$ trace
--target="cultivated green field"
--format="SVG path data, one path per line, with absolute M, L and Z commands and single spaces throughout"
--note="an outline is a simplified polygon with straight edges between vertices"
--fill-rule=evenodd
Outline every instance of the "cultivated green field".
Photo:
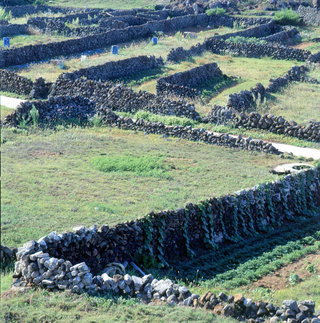
M 57 132 L 37 131 L 33 134 L 21 131 L 3 131 L 2 158 L 2 241 L 7 245 L 15 246 L 31 239 L 36 239 L 52 231 L 63 231 L 79 225 L 114 224 L 146 215 L 151 210 L 173 209 L 184 206 L 188 202 L 229 193 L 261 183 L 279 178 L 269 172 L 272 167 L 285 161 L 276 156 L 234 150 L 210 145 L 171 138 L 167 139 L 158 136 L 106 128 L 61 130 Z M 159 172 L 149 174 L 121 171 L 103 172 L 94 165 L 94 158 L 104 159 L 110 156 L 123 157 L 137 156 L 149 158 L 151 162 L 158 161 L 163 166 Z

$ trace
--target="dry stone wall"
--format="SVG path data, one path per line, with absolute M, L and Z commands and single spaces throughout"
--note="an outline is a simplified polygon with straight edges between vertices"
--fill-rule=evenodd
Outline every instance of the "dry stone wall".
M 206 200 L 196 204 L 189 203 L 185 208 L 176 210 L 151 213 L 144 218 L 110 227 L 105 225 L 98 229 L 95 225 L 90 228 L 80 227 L 71 232 L 67 232 L 60 234 L 53 232 L 37 241 L 31 241 L 18 249 L 14 275 L 16 285 L 22 285 L 26 283 L 52 290 L 63 290 L 68 289 L 74 292 L 94 292 L 106 285 L 111 289 L 114 283 L 108 275 L 99 275 L 108 263 L 129 261 L 134 259 L 137 253 L 148 255 L 165 264 L 173 260 L 182 259 L 196 254 L 201 250 L 207 250 L 218 248 L 225 242 L 236 242 L 240 238 L 244 238 L 261 233 L 273 227 L 277 227 L 302 216 L 309 215 L 320 206 L 320 168 L 313 168 L 294 175 L 289 175 L 280 180 L 260 185 L 248 190 L 243 190 L 234 194 Z M 132 285 L 128 283 L 118 287 L 117 292 L 123 291 L 130 295 L 133 286 L 135 291 L 139 291 L 146 282 L 150 283 L 151 296 L 154 289 L 162 295 L 154 286 L 158 283 L 149 276 L 139 280 Z M 137 278 L 127 276 L 128 280 Z M 135 288 L 137 282 L 138 286 L 140 281 L 140 288 Z
M 71 80 L 60 78 L 54 85 L 50 96 L 82 96 L 88 98 L 96 103 L 98 108 L 108 108 L 112 110 L 126 112 L 134 113 L 139 110 L 143 110 L 162 115 L 172 115 L 190 118 L 196 120 L 200 120 L 200 116 L 196 111 L 194 105 L 186 103 L 187 102 L 181 100 L 175 101 L 143 91 L 136 92 L 119 84 L 117 85 L 110 83 L 81 79 Z
M 43 78 L 39 78 L 34 82 L 27 78 L 20 76 L 13 72 L 5 70 L 0 70 L 0 91 L 9 92 L 27 96 L 31 98 L 38 98 L 38 99 L 47 97 L 50 90 L 52 84 L 47 82 Z
M 222 16 L 208 16 L 204 14 L 202 15 L 191 15 L 179 17 L 175 17 L 171 19 L 156 21 L 152 21 L 140 26 L 133 26 L 122 29 L 113 30 L 103 33 L 75 39 L 71 39 L 59 42 L 54 42 L 50 43 L 25 46 L 18 48 L 7 49 L 0 51 L 0 67 L 6 67 L 14 65 L 19 65 L 51 58 L 58 56 L 64 56 L 109 46 L 123 42 L 129 42 L 136 39 L 150 37 L 156 32 L 160 31 L 165 33 L 182 30 L 186 28 L 201 26 L 206 27 L 210 23 L 216 26 L 223 26 L 225 18 Z
M 270 57 L 274 59 L 291 60 L 303 61 L 307 61 L 311 55 L 310 51 L 294 48 L 282 46 L 265 45 L 253 43 L 237 43 L 215 39 L 211 39 L 211 40 L 207 42 L 207 49 L 217 54 L 228 54 L 240 56 L 259 58 L 260 57 Z
M 29 26 L 26 24 L 10 24 L 6 25 L 0 25 L 0 37 L 15 36 L 13 35 L 24 34 L 28 34 L 29 32 Z
M 311 122 L 306 126 L 300 125 L 293 121 L 288 121 L 281 116 L 277 116 L 270 114 L 265 114 L 263 115 L 256 112 L 252 112 L 248 113 L 244 112 L 239 113 L 238 111 L 231 107 L 227 107 L 215 106 L 206 118 L 201 119 L 204 122 L 210 122 L 216 124 L 228 124 L 239 128 L 252 129 L 259 129 L 268 131 L 279 134 L 290 136 L 309 141 L 320 142 L 320 122 Z
M 206 50 L 211 50 L 212 44 L 221 40 L 221 44 L 224 44 L 223 40 L 226 40 L 231 37 L 238 37 L 236 36 L 245 37 L 250 37 L 266 39 L 267 38 L 271 41 L 281 41 L 289 35 L 289 32 L 283 29 L 273 21 L 271 22 L 239 31 L 222 35 L 218 35 L 210 38 L 202 43 L 193 46 L 189 49 L 185 49 L 181 47 L 179 47 L 170 51 L 167 57 L 168 61 L 178 62 L 184 60 L 188 57 L 202 55 Z M 292 34 L 295 32 L 290 32 L 290 36 Z M 225 43 L 226 45 L 229 43 Z
M 81 69 L 70 73 L 64 73 L 59 77 L 72 80 L 76 80 L 77 78 L 84 77 L 88 79 L 105 81 L 113 79 L 117 79 L 131 75 L 133 75 L 144 71 L 162 67 L 164 64 L 162 58 L 156 58 L 153 56 L 139 56 L 135 57 L 116 61 L 108 62 L 104 64 Z
M 163 95 L 167 96 L 174 95 L 180 97 L 185 97 L 194 98 L 200 94 L 199 90 L 195 89 L 199 86 L 210 79 L 223 77 L 224 75 L 216 63 L 209 63 L 192 69 L 187 71 L 183 72 L 176 73 L 167 77 L 161 78 L 157 81 L 157 95 Z

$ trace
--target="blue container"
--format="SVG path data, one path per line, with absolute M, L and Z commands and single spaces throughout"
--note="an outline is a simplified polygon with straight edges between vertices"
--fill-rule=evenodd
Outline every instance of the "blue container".
M 111 48 L 111 53 L 115 55 L 118 55 L 119 53 L 119 47 L 115 45 L 114 44 Z
M 4 47 L 10 47 L 10 38 L 8 37 L 4 37 L 3 39 L 3 43 Z
M 152 44 L 154 45 L 158 44 L 158 38 L 156 37 L 152 37 Z

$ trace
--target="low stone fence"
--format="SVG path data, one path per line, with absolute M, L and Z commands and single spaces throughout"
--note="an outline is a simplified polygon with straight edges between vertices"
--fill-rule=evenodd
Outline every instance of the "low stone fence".
M 288 30 L 283 30 L 268 36 L 260 38 L 262 40 L 264 40 L 268 42 L 278 43 L 282 44 L 291 45 L 297 43 L 297 41 L 301 39 L 299 32 L 296 28 L 292 28 Z
M 9 24 L 7 25 L 0 25 L 0 37 L 12 36 L 20 34 L 28 34 L 29 32 L 29 28 L 27 24 Z
M 212 37 L 208 39 L 203 42 L 191 47 L 190 49 L 186 49 L 179 47 L 170 51 L 167 57 L 168 61 L 178 62 L 184 60 L 189 57 L 194 56 L 202 55 L 205 51 L 210 50 L 210 44 L 215 41 L 222 40 L 220 41 L 226 40 L 231 37 L 238 37 L 236 36 L 245 37 L 263 38 L 272 37 L 275 35 L 273 39 L 278 39 L 284 35 L 280 32 L 284 31 L 282 27 L 278 25 L 273 21 L 257 26 L 231 33 L 223 35 L 219 35 Z
M 128 76 L 136 74 L 144 71 L 162 67 L 164 64 L 162 58 L 156 58 L 153 56 L 139 56 L 135 57 L 129 58 L 122 60 L 108 62 L 104 64 L 81 69 L 70 73 L 65 73 L 60 76 L 62 78 L 76 80 L 77 78 L 84 77 L 88 79 L 105 81 L 113 79 L 117 79 Z
M 280 46 L 265 45 L 253 43 L 237 43 L 215 39 L 212 39 L 206 42 L 207 49 L 211 51 L 216 54 L 225 54 L 256 58 L 263 57 L 270 57 L 274 59 L 288 60 L 307 61 L 311 55 L 310 51 L 295 48 Z
M 187 102 L 181 100 L 177 101 L 172 100 L 143 91 L 136 92 L 129 88 L 120 85 L 116 85 L 110 82 L 108 83 L 82 79 L 71 80 L 60 78 L 54 85 L 50 96 L 82 96 L 88 98 L 96 103 L 98 108 L 102 107 L 109 108 L 112 110 L 126 112 L 134 113 L 139 110 L 143 110 L 162 115 L 172 115 L 190 118 L 194 120 L 199 120 L 201 119 L 199 115 L 196 111 L 194 105 L 186 103 Z
M 172 95 L 180 97 L 185 97 L 194 98 L 201 93 L 196 88 L 207 81 L 214 78 L 220 78 L 224 75 L 216 63 L 210 63 L 182 72 L 176 73 L 167 77 L 161 78 L 157 81 L 157 95 L 163 95 L 168 96 Z
M 27 96 L 31 98 L 45 98 L 47 97 L 52 84 L 53 83 L 47 83 L 43 78 L 39 78 L 34 82 L 28 78 L 20 76 L 13 72 L 5 70 L 0 70 L 0 91 L 9 92 Z
M 86 9 L 80 8 L 62 7 L 58 7 L 42 5 L 24 5 L 20 6 L 4 6 L 5 10 L 7 13 L 11 12 L 11 15 L 16 18 L 21 17 L 27 15 L 31 15 L 35 14 L 48 12 L 49 13 L 59 13 L 66 14 L 74 12 L 81 12 L 85 11 L 93 13 L 99 11 L 96 9 Z
M 277 181 L 259 185 L 253 188 L 217 198 L 215 197 L 195 204 L 189 203 L 183 209 L 164 211 L 150 214 L 138 220 L 119 224 L 113 227 L 105 225 L 98 229 L 95 225 L 90 228 L 80 227 L 71 232 L 67 232 L 60 234 L 53 232 L 37 241 L 31 241 L 18 249 L 14 275 L 16 285 L 28 284 L 52 290 L 70 290 L 74 292 L 95 292 L 99 290 L 112 290 L 115 283 L 108 274 L 100 274 L 109 263 L 134 260 L 138 254 L 151 257 L 164 264 L 195 255 L 200 251 L 209 250 L 220 247 L 224 242 L 235 243 L 238 239 L 256 235 L 273 227 L 278 227 L 295 218 L 304 217 L 320 206 L 320 168 L 312 168 L 294 175 L 289 175 Z M 116 292 L 123 292 L 131 295 L 132 291 L 139 292 L 144 284 L 149 283 L 149 299 L 154 296 L 153 291 L 158 292 L 162 296 L 166 289 L 161 292 L 154 287 L 159 283 L 153 280 L 151 274 L 141 279 L 127 275 L 124 280 L 119 278 L 123 285 L 117 285 Z M 181 300 L 185 300 L 190 295 L 187 289 L 183 291 L 177 287 L 179 292 L 189 294 Z M 194 300 L 189 298 L 190 305 Z M 170 281 L 168 287 L 173 287 Z
M 160 31 L 165 33 L 182 30 L 186 28 L 202 26 L 205 27 L 210 23 L 217 27 L 224 25 L 226 17 L 220 16 L 208 16 L 203 14 L 201 15 L 192 15 L 177 17 L 170 19 L 149 22 L 143 25 L 137 26 L 133 26 L 122 29 L 118 29 L 99 34 L 78 38 L 44 44 L 30 45 L 17 48 L 8 49 L 0 51 L 0 67 L 4 67 L 29 63 L 51 58 L 58 56 L 64 56 L 101 48 L 124 42 L 129 42 L 137 39 L 150 37 L 156 32 Z
M 269 131 L 273 133 L 290 136 L 309 141 L 320 142 L 320 122 L 310 122 L 309 125 L 305 126 L 300 125 L 293 121 L 288 121 L 281 116 L 275 116 L 271 114 L 266 114 L 262 115 L 256 112 L 247 113 L 243 112 L 240 113 L 232 107 L 225 107 L 215 106 L 206 118 L 201 119 L 204 122 L 210 122 L 216 124 L 227 124 L 232 125 L 238 128 L 253 129 L 259 129 Z

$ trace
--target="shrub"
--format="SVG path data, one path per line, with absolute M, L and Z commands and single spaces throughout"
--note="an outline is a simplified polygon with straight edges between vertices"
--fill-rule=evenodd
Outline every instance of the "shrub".
M 278 24 L 285 25 L 298 25 L 300 22 L 300 18 L 299 14 L 294 11 L 290 9 L 286 10 L 282 10 L 275 13 L 274 19 Z
M 100 171 L 108 173 L 113 172 L 120 173 L 132 173 L 140 176 L 163 177 L 167 177 L 165 174 L 169 167 L 164 163 L 164 159 L 162 157 L 152 156 L 106 156 L 100 157 L 100 156 L 92 159 L 92 165 Z
M 226 12 L 227 11 L 223 8 L 212 8 L 214 9 L 210 9 L 206 10 L 206 14 L 209 16 L 216 15 L 224 15 Z

